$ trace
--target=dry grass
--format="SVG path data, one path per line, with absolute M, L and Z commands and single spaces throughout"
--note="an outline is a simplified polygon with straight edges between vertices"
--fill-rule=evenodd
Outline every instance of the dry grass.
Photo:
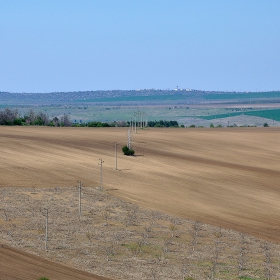
M 280 275 L 278 258 L 280 251 L 280 246 L 275 244 L 266 242 L 237 232 L 190 221 L 143 208 L 110 196 L 106 192 L 91 188 L 82 188 L 82 211 L 79 215 L 78 188 L 73 186 L 61 188 L 40 188 L 35 193 L 33 188 L 1 188 L 2 213 L 0 237 L 5 244 L 45 258 L 57 263 L 66 264 L 71 267 L 92 273 L 118 279 L 181 279 L 189 277 L 196 279 L 237 279 L 241 275 L 250 277 L 254 279 L 265 279 L 266 274 L 270 273 L 272 279 L 278 279 Z M 45 208 L 49 209 L 47 250 L 45 250 Z

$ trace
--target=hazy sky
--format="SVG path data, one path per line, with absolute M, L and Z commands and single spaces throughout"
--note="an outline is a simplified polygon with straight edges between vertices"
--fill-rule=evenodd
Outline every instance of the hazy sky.
M 207 90 L 240 90 L 245 91 L 280 90 L 280 0 L 274 0 L 120 0 L 0 0 L 0 91 L 23 92 L 38 92 L 152 88 L 160 89 L 189 88 Z

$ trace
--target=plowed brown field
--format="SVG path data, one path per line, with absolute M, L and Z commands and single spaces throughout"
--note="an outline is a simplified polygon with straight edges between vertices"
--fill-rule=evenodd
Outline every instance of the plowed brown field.
M 280 128 L 232 128 L 210 129 L 153 129 L 141 130 L 133 136 L 132 146 L 136 153 L 136 157 L 127 157 L 121 154 L 121 147 L 127 143 L 126 128 L 61 128 L 39 127 L 0 127 L 0 134 L 0 186 L 31 186 L 37 188 L 55 186 L 74 186 L 79 179 L 87 186 L 100 186 L 100 171 L 99 158 L 103 159 L 103 187 L 112 194 L 135 202 L 141 205 L 186 218 L 240 231 L 271 241 L 280 243 L 280 171 Z M 118 142 L 118 170 L 115 170 L 115 159 L 114 142 Z
M 59 264 L 54 263 L 33 255 L 2 245 L 0 245 L 0 279 L 7 280 L 27 280 L 38 279 L 42 277 L 46 277 L 52 280 L 60 280 L 64 279 L 75 280 L 110 280 L 103 277 L 93 275 L 89 273 L 70 268 Z

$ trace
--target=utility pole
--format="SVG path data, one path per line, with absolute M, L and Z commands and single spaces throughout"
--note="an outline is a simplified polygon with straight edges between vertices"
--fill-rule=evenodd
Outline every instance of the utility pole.
M 148 116 L 146 112 L 145 114 L 146 116 L 145 127 L 148 127 Z
M 117 146 L 120 145 L 116 142 L 114 142 L 115 150 L 115 169 L 118 170 L 117 165 Z
M 102 159 L 99 159 L 100 161 L 99 165 L 101 166 L 100 173 L 100 190 L 103 190 L 103 179 L 102 170 L 102 166 L 104 162 Z
M 79 184 L 78 188 L 79 190 L 79 215 L 81 215 L 81 194 L 82 182 L 81 181 L 77 181 Z
M 140 110 L 138 109 L 135 113 L 136 120 L 135 123 L 135 133 L 137 133 L 137 126 L 140 127 L 140 119 L 139 121 L 140 117 Z
M 49 249 L 48 248 L 48 242 L 47 244 L 48 240 L 48 208 L 44 209 L 46 210 L 46 214 L 43 215 L 46 217 L 45 224 L 45 250 Z
M 147 125 L 146 124 L 147 113 L 145 112 L 143 112 L 143 127 L 144 129 Z
M 130 127 L 131 131 L 131 140 L 133 143 L 133 121 L 131 117 Z
M 131 142 L 130 133 L 130 129 L 128 129 L 127 137 L 128 136 L 127 142 L 127 146 L 130 150 L 131 146 Z
M 140 130 L 141 126 L 141 112 L 142 111 L 138 110 L 138 127 Z

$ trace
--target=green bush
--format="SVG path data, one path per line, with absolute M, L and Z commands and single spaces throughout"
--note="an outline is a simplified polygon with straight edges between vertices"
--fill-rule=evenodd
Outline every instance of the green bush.
M 129 156 L 133 156 L 135 152 L 133 149 L 130 149 L 126 146 L 125 145 L 122 149 L 122 150 L 124 154 L 125 155 Z
M 48 279 L 50 278 L 42 277 L 37 280 L 50 280 Z
M 20 118 L 16 118 L 15 120 L 14 118 L 13 125 L 22 125 L 22 120 Z
M 265 127 L 269 127 L 268 123 L 264 123 L 263 126 Z

